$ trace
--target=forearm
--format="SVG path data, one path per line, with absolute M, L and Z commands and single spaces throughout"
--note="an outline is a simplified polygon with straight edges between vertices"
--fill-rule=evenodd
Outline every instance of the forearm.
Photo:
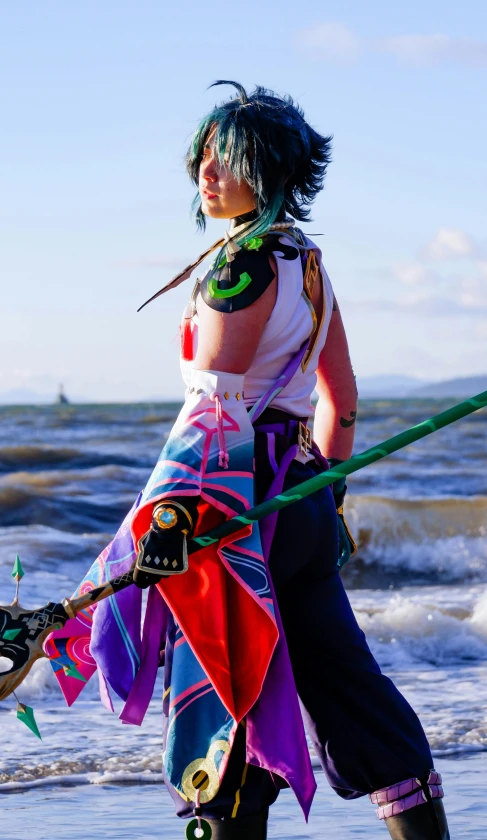
M 348 388 L 348 393 L 337 395 L 320 395 L 316 409 L 314 421 L 314 439 L 323 454 L 327 457 L 343 460 L 347 460 L 352 454 L 355 430 L 355 422 L 357 411 L 357 398 L 354 386 L 353 390 Z
M 340 312 L 335 299 L 326 343 L 320 355 L 317 371 L 317 390 L 319 398 L 315 416 L 314 438 L 324 456 L 345 461 L 351 456 L 353 447 L 357 409 L 357 389 L 349 354 L 347 340 Z

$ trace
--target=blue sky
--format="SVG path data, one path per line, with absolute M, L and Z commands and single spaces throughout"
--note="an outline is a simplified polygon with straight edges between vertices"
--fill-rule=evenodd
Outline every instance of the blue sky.
M 486 90 L 487 78 L 487 11 L 484 3 L 411 2 L 407 4 L 309 1 L 301 9 L 295 2 L 230 4 L 222 1 L 165 3 L 145 0 L 72 3 L 27 1 L 0 5 L 1 130 L 0 135 L 0 273 L 1 279 L 0 394 L 15 387 L 53 393 L 61 380 L 72 396 L 106 400 L 182 396 L 178 367 L 178 322 L 191 282 L 136 315 L 137 306 L 221 233 L 222 223 L 212 222 L 203 238 L 196 233 L 188 211 L 193 192 L 184 171 L 183 158 L 190 134 L 203 114 L 227 91 L 206 89 L 217 78 L 234 78 L 251 88 L 256 82 L 295 96 L 315 128 L 334 135 L 334 161 L 306 232 L 324 234 L 318 241 L 346 323 L 354 367 L 358 377 L 399 372 L 432 380 L 487 372 Z

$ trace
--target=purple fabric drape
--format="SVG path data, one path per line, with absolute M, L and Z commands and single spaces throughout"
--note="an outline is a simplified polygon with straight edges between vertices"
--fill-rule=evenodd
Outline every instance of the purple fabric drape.
M 100 693 L 103 704 L 113 712 L 113 707 L 109 692 L 109 687 L 126 702 L 119 717 L 124 723 L 141 724 L 151 699 L 166 633 L 168 612 L 166 604 L 155 587 L 150 587 L 146 607 L 142 637 L 140 631 L 142 604 L 142 592 L 137 586 L 130 586 L 98 604 L 94 612 L 92 640 L 90 650 L 98 666 L 100 677 Z M 104 570 L 105 579 L 116 577 L 128 571 L 134 562 L 135 554 L 130 528 L 130 520 L 140 501 L 140 494 L 110 547 Z
M 262 768 L 286 778 L 289 782 L 307 820 L 316 788 L 304 727 L 286 641 L 270 573 L 269 579 L 279 632 L 279 639 L 259 698 L 247 717 L 247 761 Z M 277 473 L 267 494 L 266 499 L 282 491 L 285 477 L 289 466 L 297 452 L 297 446 L 292 446 L 284 455 Z M 277 522 L 277 512 L 260 521 L 261 540 L 265 559 L 267 564 Z

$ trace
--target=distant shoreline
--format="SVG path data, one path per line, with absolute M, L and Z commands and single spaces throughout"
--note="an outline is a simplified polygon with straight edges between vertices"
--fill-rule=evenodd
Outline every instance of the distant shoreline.
M 357 383 L 360 400 L 452 399 L 463 400 L 487 390 L 487 373 L 464 377 L 460 377 L 434 382 L 429 382 L 413 377 L 392 374 L 358 378 Z M 150 404 L 181 405 L 184 400 L 183 395 L 166 397 L 152 395 L 148 397 L 122 400 L 111 398 L 104 400 L 68 393 L 69 403 L 60 406 L 64 408 L 75 405 L 123 405 Z M 52 393 L 40 393 L 24 389 L 11 389 L 0 394 L 0 406 L 39 406 L 58 405 L 56 395 Z
M 19 403 L 2 402 L 0 398 L 0 409 L 51 409 L 64 412 L 74 409 L 80 409 L 93 407 L 114 406 L 155 406 L 175 408 L 179 408 L 185 403 L 183 399 L 176 400 L 154 399 L 127 401 L 112 400 L 102 401 L 71 401 L 66 404 L 60 404 L 55 402 Z M 478 391 L 463 395 L 436 395 L 420 394 L 399 396 L 395 395 L 359 395 L 359 403 L 394 402 L 400 403 L 413 402 L 418 403 L 455 401 L 459 402 L 482 392 Z M 317 400 L 313 399 L 311 404 L 316 405 Z

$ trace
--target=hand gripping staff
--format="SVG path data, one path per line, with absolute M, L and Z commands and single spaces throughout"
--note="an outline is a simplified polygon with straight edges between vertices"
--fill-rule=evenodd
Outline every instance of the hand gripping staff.
M 16 596 L 11 606 L 0 606 L 0 656 L 10 659 L 12 663 L 11 669 L 0 674 L 0 701 L 10 695 L 24 679 L 37 659 L 46 656 L 42 646 L 49 633 L 64 626 L 67 620 L 86 608 L 125 588 L 133 583 L 132 571 L 102 585 L 79 597 L 56 604 L 51 602 L 43 607 L 32 610 L 23 610 L 18 603 L 18 584 L 24 573 L 17 557 L 12 575 L 18 583 Z M 331 469 L 308 480 L 252 508 L 243 515 L 236 516 L 214 529 L 189 541 L 188 554 L 194 553 L 202 547 L 218 542 L 221 538 L 239 531 L 245 525 L 253 524 L 271 513 L 276 512 L 334 482 L 341 478 L 359 470 L 450 424 L 487 406 L 487 390 L 345 461 Z M 32 713 L 31 708 L 19 703 L 18 716 L 35 732 L 29 717 Z M 73 678 L 85 679 L 72 668 L 65 673 Z

